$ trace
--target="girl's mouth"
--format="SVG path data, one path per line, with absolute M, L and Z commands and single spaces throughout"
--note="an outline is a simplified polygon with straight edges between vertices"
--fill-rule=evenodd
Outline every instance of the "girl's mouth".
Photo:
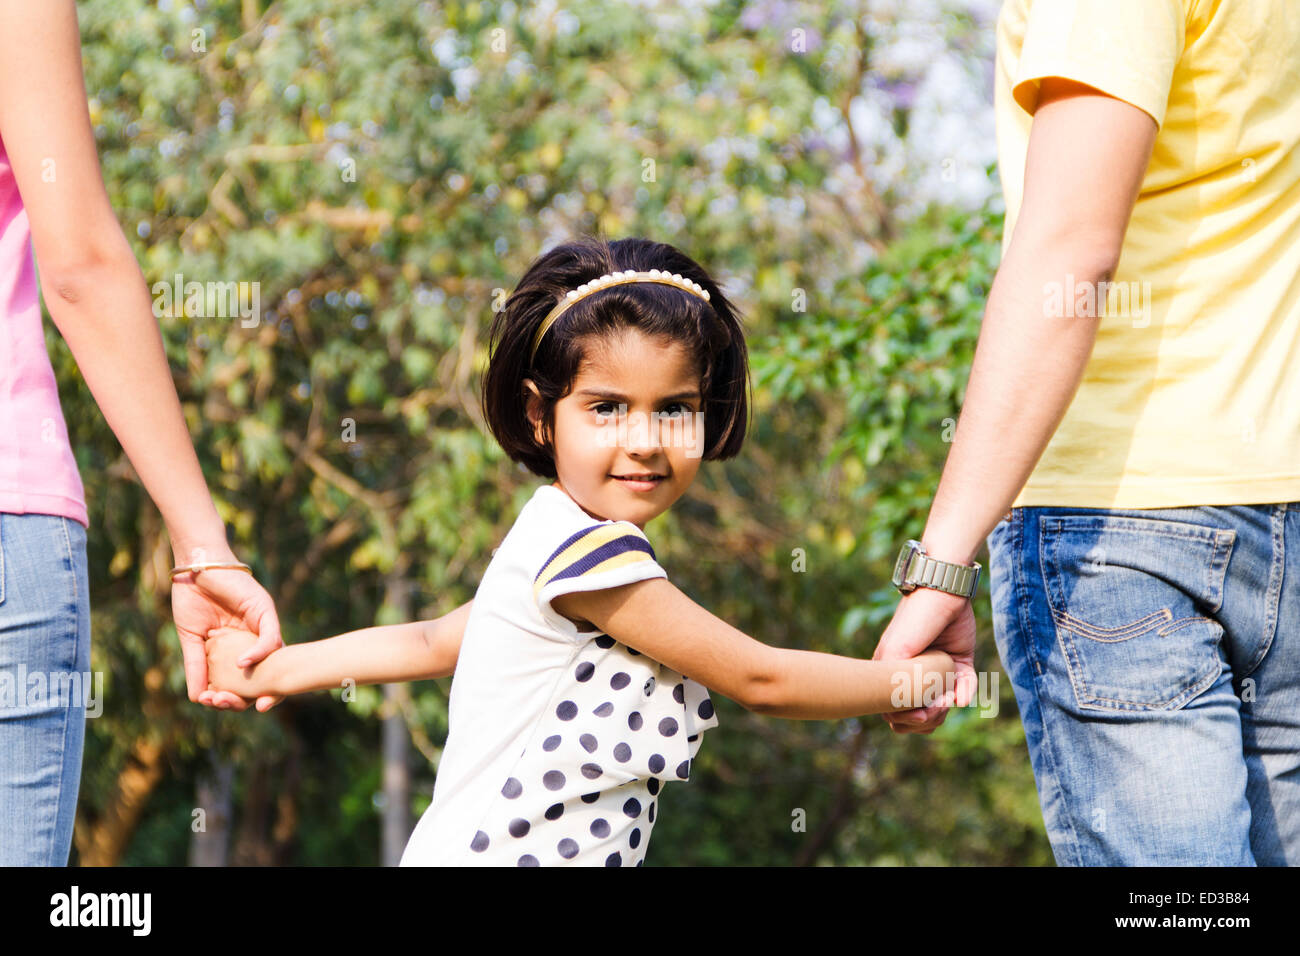
M 636 491 L 649 491 L 657 487 L 659 483 L 667 479 L 662 475 L 642 474 L 644 475 L 630 475 L 626 476 L 614 475 L 609 476 L 619 481 L 630 489 Z

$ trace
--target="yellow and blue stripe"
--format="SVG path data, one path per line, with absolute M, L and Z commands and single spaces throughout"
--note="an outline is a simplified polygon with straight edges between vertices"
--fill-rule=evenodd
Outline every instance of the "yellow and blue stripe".
M 588 574 L 598 574 L 642 563 L 654 564 L 657 560 L 649 541 L 630 522 L 617 522 L 612 524 L 589 527 L 574 534 L 559 546 L 547 560 L 535 578 L 534 587 L 535 595 L 539 596 L 544 589 L 555 582 Z

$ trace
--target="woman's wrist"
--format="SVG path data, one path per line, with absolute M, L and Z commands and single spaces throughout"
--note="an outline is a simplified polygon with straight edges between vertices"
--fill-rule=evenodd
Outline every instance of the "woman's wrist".
M 228 542 L 224 525 L 219 520 L 205 528 L 194 528 L 174 533 L 169 528 L 169 537 L 172 543 L 174 563 L 177 567 L 210 562 L 228 562 L 237 560 Z

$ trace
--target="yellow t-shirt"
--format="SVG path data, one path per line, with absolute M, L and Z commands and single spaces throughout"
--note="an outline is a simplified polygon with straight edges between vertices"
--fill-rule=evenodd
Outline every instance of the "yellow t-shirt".
M 1112 289 L 1097 295 L 1098 335 L 1081 384 L 1062 422 L 1014 505 L 1143 508 L 1300 501 L 1300 3 L 1295 0 L 1005 0 L 997 25 L 995 101 L 999 167 L 1007 206 L 1003 251 L 1009 242 L 1021 201 L 1027 142 L 1042 77 L 1057 76 L 1084 83 L 1146 111 L 1159 126 L 1154 149 L 1127 231 Z M 1047 295 L 1080 299 L 1069 279 Z

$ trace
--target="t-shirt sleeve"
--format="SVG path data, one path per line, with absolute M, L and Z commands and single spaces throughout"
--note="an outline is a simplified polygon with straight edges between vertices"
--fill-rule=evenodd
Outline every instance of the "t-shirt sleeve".
M 1023 46 L 1011 85 L 1015 102 L 1032 115 L 1037 107 L 1042 78 L 1059 77 L 1082 83 L 1137 107 L 1151 115 L 1159 128 L 1163 125 L 1175 66 L 1182 54 L 1185 41 L 1185 0 L 1031 0 Z
M 575 592 L 599 590 L 657 577 L 667 578 L 665 570 L 658 564 L 653 549 L 642 531 L 631 522 L 620 521 L 594 525 L 577 531 L 559 545 L 545 561 L 535 577 L 534 588 L 537 605 L 544 619 L 563 634 L 576 639 L 590 636 L 594 631 L 579 631 L 574 623 L 552 608 L 551 602 L 560 595 Z

